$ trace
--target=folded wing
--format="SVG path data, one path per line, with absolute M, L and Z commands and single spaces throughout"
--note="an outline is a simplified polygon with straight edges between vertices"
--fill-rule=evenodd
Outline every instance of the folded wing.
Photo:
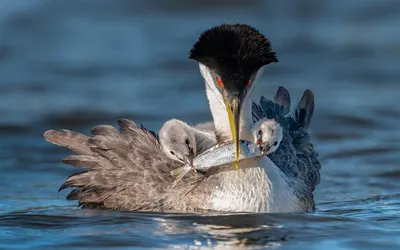
M 62 162 L 84 170 L 74 174 L 67 178 L 59 189 L 74 188 L 67 196 L 67 200 L 76 200 L 85 208 L 109 208 L 123 210 L 140 210 L 151 211 L 174 210 L 173 200 L 194 187 L 198 184 L 202 176 L 194 174 L 184 178 L 177 187 L 172 188 L 174 178 L 170 175 L 170 171 L 181 166 L 176 162 L 168 159 L 161 151 L 155 134 L 142 126 L 138 126 L 132 121 L 124 119 L 118 121 L 119 132 L 113 126 L 103 125 L 97 126 L 92 129 L 93 136 L 89 137 L 79 133 L 67 130 L 50 130 L 44 133 L 46 140 L 57 145 L 71 149 L 76 155 L 67 156 Z
M 314 110 L 314 96 L 311 90 L 305 91 L 294 112 L 294 116 L 288 115 L 290 111 L 290 94 L 285 88 L 279 87 L 273 101 L 265 98 L 261 97 L 259 104 L 253 103 L 252 109 L 253 117 L 253 123 L 263 118 L 277 119 L 284 128 L 284 138 L 276 152 L 272 153 L 269 157 L 274 163 L 278 167 L 291 179 L 304 184 L 304 188 L 312 195 L 316 185 L 320 183 L 320 172 L 321 164 L 318 158 L 318 154 L 315 150 L 308 132 L 308 128 L 310 124 Z

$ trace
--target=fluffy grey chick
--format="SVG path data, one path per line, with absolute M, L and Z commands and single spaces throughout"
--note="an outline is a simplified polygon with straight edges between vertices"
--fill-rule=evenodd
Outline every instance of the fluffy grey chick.
M 171 159 L 193 166 L 193 160 L 195 156 L 215 145 L 216 141 L 215 137 L 212 134 L 201 131 L 190 126 L 186 123 L 182 121 L 175 119 L 171 119 L 165 123 L 159 131 L 158 140 L 160 143 L 161 147 L 165 154 L 167 156 Z
M 267 155 L 273 153 L 279 146 L 283 138 L 283 129 L 281 125 L 275 119 L 271 119 L 263 118 L 254 124 L 252 131 L 255 143 L 259 145 L 262 149 L 263 153 Z

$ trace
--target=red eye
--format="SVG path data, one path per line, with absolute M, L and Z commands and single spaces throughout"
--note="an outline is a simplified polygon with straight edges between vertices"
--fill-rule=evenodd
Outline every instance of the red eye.
M 249 80 L 246 86 L 247 87 L 249 87 L 251 84 L 251 80 Z
M 218 76 L 217 82 L 220 87 L 223 87 L 224 85 L 222 79 L 219 77 Z

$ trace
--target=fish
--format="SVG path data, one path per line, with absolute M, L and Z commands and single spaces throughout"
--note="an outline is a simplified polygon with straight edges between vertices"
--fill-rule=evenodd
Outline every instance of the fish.
M 233 141 L 226 141 L 228 142 L 221 143 L 214 146 L 195 157 L 193 161 L 193 166 L 186 164 L 182 167 L 176 168 L 170 172 L 171 176 L 177 176 L 173 184 L 174 188 L 182 178 L 191 170 L 197 171 L 205 173 L 211 168 L 225 165 L 236 162 L 235 147 Z M 240 151 L 239 162 L 245 160 L 252 158 L 263 156 L 263 152 L 259 145 L 251 141 L 244 140 L 240 140 L 239 147 L 240 145 Z

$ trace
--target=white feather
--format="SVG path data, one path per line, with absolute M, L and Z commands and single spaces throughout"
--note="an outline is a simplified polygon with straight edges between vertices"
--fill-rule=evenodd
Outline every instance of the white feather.
M 200 63 L 199 66 L 201 74 L 205 80 L 206 89 L 206 93 L 209 103 L 210 108 L 213 118 L 215 126 L 216 131 L 219 131 L 224 138 L 231 138 L 231 131 L 228 116 L 225 105 L 223 101 L 223 97 L 217 88 L 210 71 L 208 67 Z M 252 140 L 251 130 L 252 126 L 252 119 L 251 117 L 252 113 L 251 109 L 252 105 L 251 93 L 254 87 L 255 83 L 253 83 L 251 88 L 243 101 L 240 122 L 240 139 Z M 256 80 L 261 74 L 263 70 L 259 70 L 255 78 Z
M 227 171 L 219 173 L 221 179 L 221 183 L 216 188 L 213 193 L 213 209 L 220 211 L 247 212 L 257 212 L 270 213 L 279 212 L 283 213 L 296 212 L 304 212 L 305 210 L 290 186 L 285 175 L 265 156 L 257 160 L 247 162 L 246 167 L 235 171 Z
M 266 156 L 257 159 L 241 162 L 239 170 L 216 173 L 222 181 L 215 188 L 212 195 L 212 209 L 219 211 L 246 212 L 304 212 L 305 210 L 287 180 L 287 176 Z M 231 134 L 227 111 L 224 104 L 222 95 L 218 90 L 209 69 L 204 65 L 200 63 L 199 67 L 206 84 L 206 92 L 215 125 L 215 129 L 221 133 L 225 138 L 231 138 Z M 248 93 L 244 99 L 241 113 L 240 134 L 240 139 L 253 140 L 251 132 L 253 127 L 251 115 L 251 110 L 252 102 L 250 93 Z M 257 72 L 256 80 L 261 75 L 262 71 Z M 250 92 L 253 90 L 255 84 L 253 82 Z

